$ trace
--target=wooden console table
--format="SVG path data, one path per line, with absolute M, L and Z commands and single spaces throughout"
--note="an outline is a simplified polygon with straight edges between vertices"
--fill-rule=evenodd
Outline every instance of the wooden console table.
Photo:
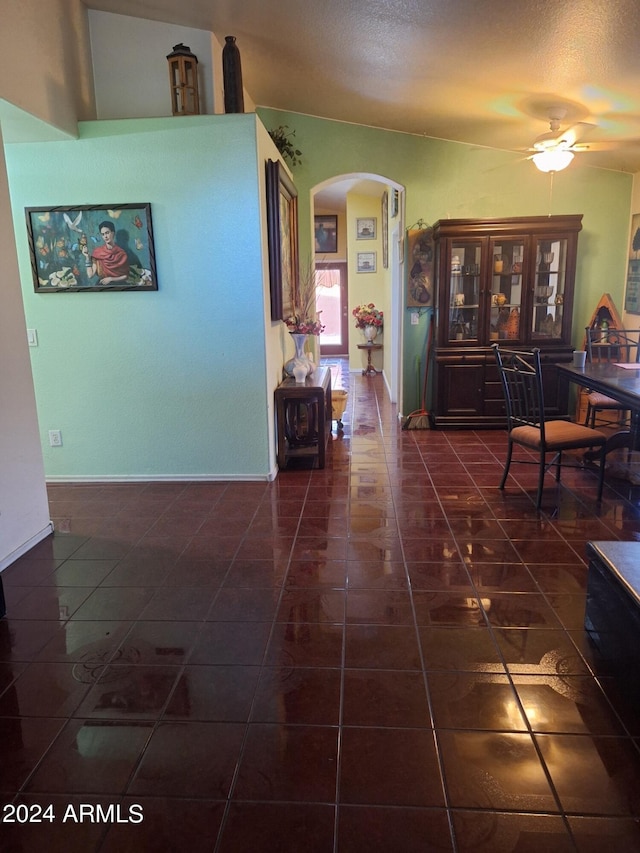
M 362 375 L 375 375 L 382 372 L 374 368 L 372 364 L 372 351 L 382 350 L 383 346 L 382 344 L 368 343 L 366 344 L 358 344 L 357 346 L 359 350 L 367 350 L 367 364 L 366 368 L 362 370 Z
M 290 458 L 305 457 L 317 458 L 319 468 L 324 468 L 326 446 L 332 426 L 331 373 L 328 367 L 318 367 L 313 374 L 307 377 L 304 384 L 297 384 L 293 377 L 288 377 L 274 390 L 275 398 L 277 429 L 277 460 L 279 468 L 285 468 Z

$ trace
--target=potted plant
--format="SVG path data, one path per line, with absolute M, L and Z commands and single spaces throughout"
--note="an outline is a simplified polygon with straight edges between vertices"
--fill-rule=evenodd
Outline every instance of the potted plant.
M 292 139 L 295 135 L 295 130 L 290 131 L 287 125 L 281 125 L 274 129 L 268 131 L 269 135 L 282 156 L 291 166 L 295 166 L 301 163 L 301 156 L 302 152 L 294 146 Z

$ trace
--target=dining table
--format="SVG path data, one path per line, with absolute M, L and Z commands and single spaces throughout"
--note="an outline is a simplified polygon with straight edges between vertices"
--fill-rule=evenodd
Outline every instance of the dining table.
M 622 426 L 608 437 L 606 445 L 606 452 L 620 448 L 626 448 L 632 450 L 640 450 L 640 363 L 629 364 L 606 362 L 588 363 L 583 367 L 578 367 L 570 363 L 560 363 L 556 364 L 559 383 L 574 383 L 585 388 L 605 394 L 627 407 L 631 415 L 629 425 Z

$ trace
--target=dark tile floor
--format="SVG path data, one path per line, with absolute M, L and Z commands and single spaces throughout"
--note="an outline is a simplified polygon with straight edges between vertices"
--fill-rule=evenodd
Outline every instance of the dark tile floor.
M 559 489 L 550 477 L 541 515 L 533 508 L 535 470 L 517 465 L 504 495 L 497 489 L 506 441 L 503 432 L 401 430 L 379 377 L 351 376 L 344 433 L 333 433 L 327 469 L 285 471 L 272 483 L 155 483 L 51 485 L 49 501 L 58 532 L 3 572 L 9 612 L 0 623 L 0 792 L 4 806 L 0 845 L 3 851 L 141 851 L 407 853 L 414 851 L 640 851 L 640 715 L 620 684 L 601 667 L 583 632 L 587 540 L 637 539 L 640 532 L 639 489 L 609 477 L 601 510 L 594 504 L 595 478 L 590 471 L 566 471 Z

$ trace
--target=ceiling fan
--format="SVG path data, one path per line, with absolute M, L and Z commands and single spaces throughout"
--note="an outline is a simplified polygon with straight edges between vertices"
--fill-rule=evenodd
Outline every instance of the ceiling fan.
M 566 168 L 572 161 L 575 153 L 603 148 L 602 144 L 587 144 L 580 141 L 597 126 L 587 122 L 579 122 L 561 130 L 561 123 L 567 112 L 564 107 L 552 107 L 549 112 L 549 120 L 550 130 L 538 136 L 535 140 L 532 147 L 526 150 L 533 152 L 530 157 L 539 170 L 545 172 L 555 172 Z

